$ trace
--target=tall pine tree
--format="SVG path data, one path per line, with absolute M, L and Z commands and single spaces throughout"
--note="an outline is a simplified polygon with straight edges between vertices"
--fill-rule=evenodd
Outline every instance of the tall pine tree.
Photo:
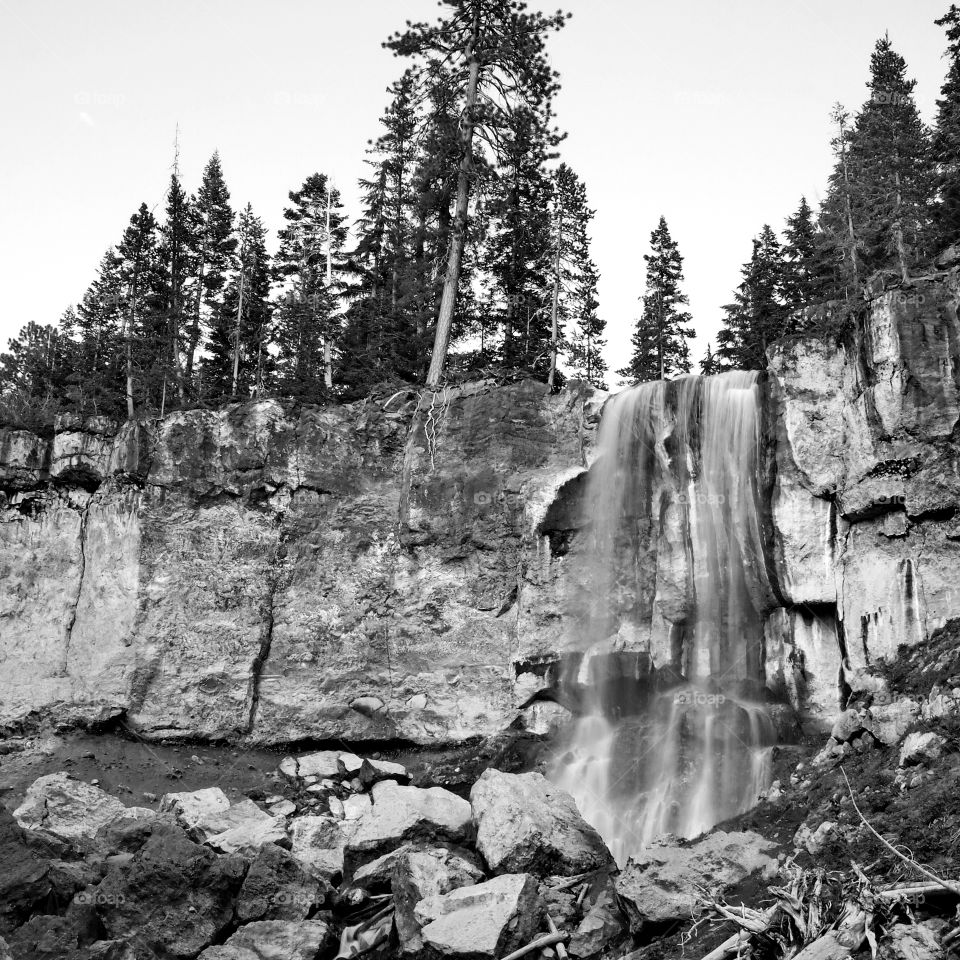
M 667 378 L 690 372 L 689 340 L 694 337 L 690 314 L 685 308 L 689 300 L 680 288 L 683 281 L 682 258 L 677 245 L 670 235 L 665 217 L 661 216 L 658 226 L 651 234 L 651 253 L 644 256 L 646 264 L 646 288 L 642 297 L 643 309 L 632 336 L 632 352 L 630 364 L 618 371 L 620 376 L 635 383 Z
M 277 376 L 280 392 L 313 402 L 331 393 L 334 346 L 340 335 L 340 303 L 344 271 L 343 250 L 347 232 L 339 191 L 333 188 L 325 174 L 315 173 L 308 177 L 300 189 L 289 194 L 291 205 L 284 212 L 285 227 L 279 233 L 280 247 L 274 262 L 274 273 L 282 288 L 276 311 Z
M 938 205 L 936 209 L 936 240 L 939 247 L 960 243 L 960 8 L 952 3 L 947 13 L 935 23 L 945 28 L 948 42 L 947 55 L 949 62 L 948 70 L 937 104 L 937 116 L 933 135 L 932 150 L 937 169 Z
M 784 300 L 785 269 L 779 241 L 769 225 L 764 225 L 760 235 L 754 240 L 751 259 L 742 267 L 742 281 L 735 293 L 733 303 L 726 306 L 723 326 L 718 334 L 716 355 L 721 367 L 746 370 L 766 368 L 766 348 L 786 332 L 788 312 Z

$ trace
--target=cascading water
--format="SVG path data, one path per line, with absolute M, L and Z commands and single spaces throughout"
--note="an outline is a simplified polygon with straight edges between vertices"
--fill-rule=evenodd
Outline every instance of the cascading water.
M 759 697 L 762 669 L 762 616 L 767 586 L 759 509 L 758 454 L 760 435 L 757 375 L 750 372 L 639 385 L 612 398 L 603 413 L 598 440 L 598 456 L 587 480 L 591 538 L 588 561 L 591 604 L 582 626 L 587 648 L 574 681 L 588 691 L 586 707 L 553 765 L 552 777 L 573 795 L 585 817 L 597 827 L 621 864 L 663 833 L 691 837 L 752 805 L 768 780 L 768 759 L 775 732 Z M 673 553 L 673 568 L 683 570 L 693 605 L 660 627 L 670 652 L 656 661 L 641 695 L 635 686 L 625 699 L 622 685 L 599 682 L 590 672 L 599 654 L 622 648 L 636 638 L 638 609 L 653 623 L 665 592 L 659 570 L 650 584 L 660 542 Z M 675 536 L 664 539 L 663 529 L 670 522 Z

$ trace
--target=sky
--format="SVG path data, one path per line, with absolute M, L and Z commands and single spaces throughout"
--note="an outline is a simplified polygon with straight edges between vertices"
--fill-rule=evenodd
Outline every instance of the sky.
M 195 190 L 206 159 L 218 149 L 235 208 L 250 202 L 275 236 L 288 193 L 316 169 L 332 174 L 353 217 L 359 212 L 356 180 L 364 173 L 364 152 L 387 102 L 386 89 L 403 67 L 380 43 L 407 20 L 434 19 L 436 0 L 153 0 L 0 0 L 0 79 L 3 139 L 0 151 L 0 343 L 29 321 L 49 323 L 82 297 L 106 248 L 115 243 L 141 200 L 161 213 L 179 127 L 180 170 L 188 190 Z M 612 370 L 625 364 L 644 279 L 643 255 L 661 213 L 685 257 L 685 287 L 698 336 L 695 357 L 714 336 L 755 236 L 766 222 L 779 230 L 803 194 L 816 203 L 831 169 L 829 108 L 837 100 L 854 110 L 865 100 L 870 51 L 885 30 L 908 63 L 922 115 L 931 122 L 945 69 L 943 31 L 932 23 L 950 4 L 945 0 L 565 0 L 573 19 L 550 43 L 550 56 L 564 84 L 555 111 L 568 135 L 561 154 L 585 182 L 594 209 L 593 254 L 601 273 L 601 313 L 608 323 L 607 360 Z

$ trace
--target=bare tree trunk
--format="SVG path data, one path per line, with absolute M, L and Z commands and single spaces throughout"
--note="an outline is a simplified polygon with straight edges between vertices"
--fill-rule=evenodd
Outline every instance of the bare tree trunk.
M 332 246 L 331 223 L 331 211 L 332 193 L 329 178 L 327 184 L 326 225 L 326 283 L 329 298 L 332 287 Z M 324 379 L 325 385 L 328 390 L 332 389 L 333 384 L 332 369 L 332 356 L 330 330 L 331 319 L 328 314 L 324 335 L 323 345 L 324 363 Z
M 231 395 L 236 397 L 238 386 L 241 330 L 245 280 L 246 236 L 241 249 L 241 267 L 239 280 L 238 301 L 235 330 Z
M 467 54 L 469 70 L 465 104 L 460 127 L 462 153 L 458 175 L 456 205 L 449 252 L 447 269 L 431 360 L 426 382 L 428 387 L 436 388 L 442 376 L 448 349 L 456 300 L 468 218 L 472 171 L 472 160 L 474 129 L 474 117 L 479 86 L 480 64 L 475 54 L 475 46 L 479 38 L 479 9 L 475 16 L 473 33 Z
M 909 278 L 906 249 L 902 224 L 902 198 L 900 174 L 898 170 L 895 174 L 896 192 L 896 218 L 894 222 L 894 235 L 901 272 L 902 279 L 906 282 Z
M 552 388 L 555 383 L 557 363 L 558 346 L 559 301 L 561 277 L 562 213 L 558 210 L 557 218 L 556 247 L 554 265 L 554 277 L 551 322 L 551 357 L 548 381 L 548 386 Z

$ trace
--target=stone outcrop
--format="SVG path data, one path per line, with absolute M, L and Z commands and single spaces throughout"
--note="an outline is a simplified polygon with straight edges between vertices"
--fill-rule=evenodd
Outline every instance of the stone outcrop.
M 536 541 L 535 529 L 560 484 L 585 469 L 585 454 L 603 395 L 577 385 L 551 396 L 543 385 L 528 381 L 500 387 L 479 383 L 426 396 L 420 426 L 407 443 L 414 400 L 309 408 L 266 401 L 170 414 L 162 420 L 118 425 L 100 418 L 61 418 L 52 443 L 22 431 L 0 430 L 0 724 L 49 715 L 64 724 L 100 722 L 119 715 L 144 738 L 250 739 L 264 744 L 328 738 L 454 741 L 504 730 L 518 715 L 514 692 L 519 576 Z
M 425 394 L 415 419 L 416 394 L 343 406 L 301 407 L 272 400 L 170 414 L 159 421 L 116 424 L 104 418 L 62 417 L 51 441 L 22 430 L 0 429 L 0 725 L 49 716 L 64 724 L 122 720 L 142 737 L 214 739 L 272 744 L 314 740 L 450 742 L 497 733 L 518 721 L 543 734 L 568 718 L 575 704 L 545 704 L 556 693 L 558 659 L 581 659 L 583 638 L 575 627 L 589 607 L 585 495 L 595 429 L 605 394 L 575 384 L 552 396 L 541 383 L 479 383 Z M 960 467 L 954 443 L 960 414 L 960 283 L 955 270 L 881 293 L 866 305 L 858 329 L 841 343 L 798 337 L 773 346 L 760 388 L 763 421 L 758 483 L 763 501 L 769 589 L 755 600 L 764 625 L 766 685 L 825 730 L 850 693 L 883 695 L 875 663 L 925 639 L 960 611 L 955 572 L 960 561 Z M 687 548 L 689 509 L 672 467 L 687 458 L 689 438 L 676 422 L 678 384 L 670 384 L 645 467 L 656 512 L 639 534 L 645 545 L 634 575 L 618 594 L 627 613 L 608 645 L 581 662 L 580 679 L 633 678 L 673 666 L 695 598 Z M 391 774 L 369 768 L 367 781 Z

